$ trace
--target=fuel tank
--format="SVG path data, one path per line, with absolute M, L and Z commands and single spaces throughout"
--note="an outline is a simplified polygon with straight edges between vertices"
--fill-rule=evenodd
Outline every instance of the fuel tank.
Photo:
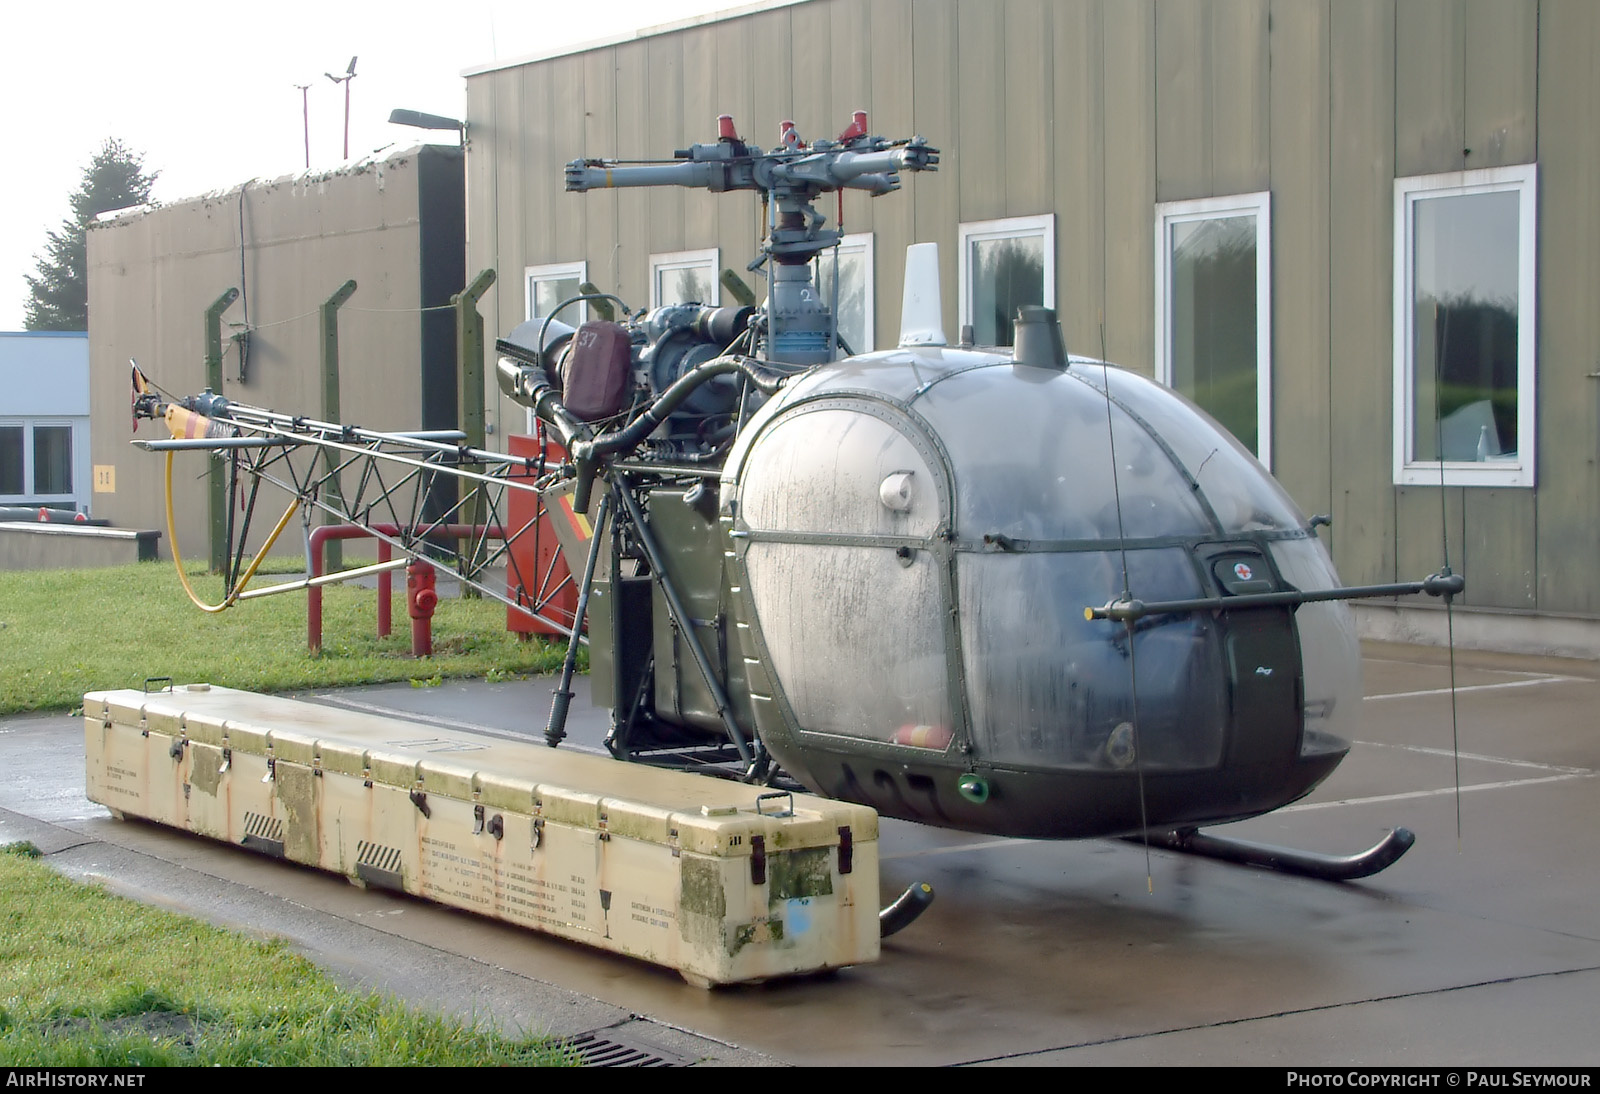
M 756 731 L 782 766 L 816 792 L 868 804 L 888 815 L 978 831 L 1051 838 L 1112 835 L 1236 819 L 1277 808 L 1309 792 L 1342 760 L 1360 701 L 1359 645 L 1345 604 L 1228 608 L 1228 596 L 1338 585 L 1328 553 L 1273 477 L 1217 423 L 1170 389 L 1118 368 L 1073 357 L 1064 367 L 1021 364 L 1001 352 L 931 347 L 894 349 L 815 368 L 785 387 L 743 428 L 722 472 L 719 515 Z M 1147 602 L 1219 597 L 1218 607 L 1127 622 L 1086 619 L 1084 610 L 1126 595 Z

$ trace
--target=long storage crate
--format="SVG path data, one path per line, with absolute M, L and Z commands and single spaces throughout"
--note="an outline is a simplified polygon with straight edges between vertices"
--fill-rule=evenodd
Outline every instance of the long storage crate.
M 130 690 L 87 694 L 84 703 L 88 797 L 121 812 L 345 875 L 358 883 L 395 889 L 676 969 L 693 984 L 742 982 L 863 963 L 879 955 L 877 814 L 865 807 L 629 764 L 582 753 L 200 684 L 152 693 Z

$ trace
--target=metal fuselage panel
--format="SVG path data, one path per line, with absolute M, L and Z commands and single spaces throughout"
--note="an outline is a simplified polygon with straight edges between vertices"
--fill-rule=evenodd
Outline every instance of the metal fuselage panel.
M 1083 619 L 1083 609 L 1127 594 L 1153 601 L 1292 588 L 1276 563 L 1286 542 L 1323 554 L 1280 488 L 1216 426 L 1167 390 L 1107 368 L 1087 376 L 1016 366 L 994 355 L 937 351 L 882 354 L 815 370 L 785 390 L 742 435 L 724 470 L 721 504 L 727 539 L 725 588 L 734 592 L 743 657 L 772 684 L 752 709 L 760 737 L 783 766 L 819 793 L 865 803 L 888 815 L 977 831 L 1044 837 L 1096 836 L 1224 821 L 1267 811 L 1303 796 L 1334 769 L 1346 748 L 1321 724 L 1310 749 L 1300 624 L 1293 609 L 1216 610 L 1144 619 L 1137 626 Z M 1314 704 L 1318 715 L 1352 710 L 1348 672 L 1340 668 Z M 1334 660 L 1355 662 L 1356 647 L 1341 634 L 1325 641 L 1329 616 L 1314 615 L 1318 650 Z M 964 776 L 981 776 L 988 796 L 975 801 L 958 786 Z M 1157 426 L 1180 420 L 1194 435 L 1169 443 Z M 1325 576 L 1301 558 L 1298 581 Z

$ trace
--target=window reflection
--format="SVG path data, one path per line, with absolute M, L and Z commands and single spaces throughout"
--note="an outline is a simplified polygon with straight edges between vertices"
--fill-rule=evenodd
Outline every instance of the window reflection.
M 816 259 L 814 277 L 821 299 L 834 308 L 835 256 L 836 252 L 839 285 L 836 311 L 839 340 L 853 354 L 872 352 L 876 345 L 871 320 L 872 273 L 871 269 L 870 236 L 847 236 L 837 250 L 824 251 Z
M 1262 462 L 1270 465 L 1272 455 L 1271 386 L 1271 194 L 1261 192 L 1163 203 L 1157 206 L 1156 228 L 1157 256 L 1157 378 L 1198 405 Z
M 972 293 L 972 318 L 975 342 L 980 345 L 1009 346 L 1013 344 L 1013 326 L 1018 307 L 1044 304 L 1044 258 L 1043 239 L 1030 237 L 975 240 L 971 243 Z
M 1533 318 L 1537 311 L 1538 165 L 1521 165 L 1403 178 L 1395 180 L 1395 345 L 1394 481 L 1399 484 L 1533 487 L 1536 481 L 1536 345 Z
M 973 341 L 982 346 L 1011 346 L 1014 340 L 1013 327 L 1018 308 L 1037 305 L 1054 306 L 1054 273 L 1055 251 L 1053 215 L 1043 215 L 960 224 L 960 323 L 972 326 Z
M 532 286 L 533 292 L 533 314 L 531 318 L 548 318 L 562 302 L 578 295 L 580 282 L 577 277 L 534 281 Z M 571 323 L 571 317 L 565 317 L 563 321 Z
M 35 426 L 33 432 L 33 447 L 34 493 L 40 496 L 72 494 L 72 466 L 71 425 Z
M 656 254 L 650 255 L 651 287 L 651 308 L 688 303 L 696 303 L 716 307 L 720 302 L 720 287 L 718 283 L 719 257 L 717 249 Z
M 1518 453 L 1518 307 L 1519 195 L 1513 191 L 1421 198 L 1414 208 L 1413 458 L 1486 463 Z
M 1171 290 L 1170 311 L 1172 385 L 1206 410 L 1252 451 L 1259 451 L 1257 423 L 1257 252 L 1255 216 L 1234 216 L 1176 223 L 1171 226 Z
M 557 263 L 528 267 L 525 272 L 526 290 L 526 318 L 530 320 L 542 320 L 553 315 L 562 303 L 580 294 L 582 285 L 587 279 L 587 264 L 582 262 L 570 263 Z M 580 325 L 588 318 L 587 303 L 577 303 L 559 313 L 558 321 L 575 327 Z
M 23 428 L 19 426 L 0 426 L 0 495 L 20 495 L 24 494 L 23 441 Z

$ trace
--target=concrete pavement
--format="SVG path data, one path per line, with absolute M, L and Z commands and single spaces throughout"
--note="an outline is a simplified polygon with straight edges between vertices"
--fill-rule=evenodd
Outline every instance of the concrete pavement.
M 880 962 L 821 978 L 707 992 L 687 986 L 673 973 L 382 892 L 138 822 L 118 823 L 83 798 L 81 721 L 55 715 L 0 719 L 0 840 L 33 839 L 62 871 L 233 926 L 282 936 L 340 974 L 432 1007 L 562 1034 L 598 1029 L 671 1062 L 837 1064 L 1600 1064 L 1592 1001 L 1600 995 L 1600 872 L 1597 868 L 1600 665 L 1477 654 L 1457 658 L 1458 752 L 1452 738 L 1448 671 L 1442 650 L 1368 647 L 1365 727 L 1347 762 L 1305 802 L 1228 828 L 1243 838 L 1328 851 L 1355 852 L 1398 824 L 1417 832 L 1417 846 L 1391 870 L 1360 883 L 1331 884 L 1151 851 L 1121 843 L 1004 841 L 886 821 L 881 844 L 885 901 L 915 881 L 932 882 L 939 899 L 914 927 L 886 942 Z M 319 700 L 507 734 L 537 733 L 550 707 L 547 682 L 344 689 Z M 606 722 L 579 687 L 573 745 L 595 748 Z

